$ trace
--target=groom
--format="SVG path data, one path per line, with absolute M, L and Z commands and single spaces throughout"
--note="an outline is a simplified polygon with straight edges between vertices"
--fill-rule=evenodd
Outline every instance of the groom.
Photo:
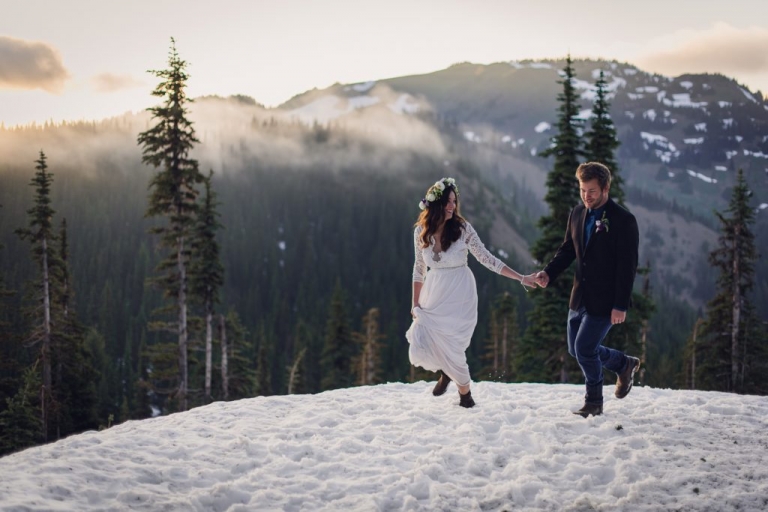
M 570 298 L 567 331 L 569 354 L 576 358 L 586 379 L 585 405 L 574 413 L 584 417 L 601 415 L 603 408 L 603 367 L 617 374 L 615 396 L 620 399 L 625 397 L 631 389 L 635 372 L 639 369 L 640 361 L 617 350 L 602 346 L 602 341 L 612 326 L 625 322 L 637 267 L 639 237 L 636 219 L 630 212 L 609 198 L 611 173 L 605 165 L 595 162 L 580 164 L 576 172 L 583 204 L 578 205 L 571 211 L 564 241 L 549 264 L 535 276 L 537 285 L 545 287 L 576 260 L 575 278 Z

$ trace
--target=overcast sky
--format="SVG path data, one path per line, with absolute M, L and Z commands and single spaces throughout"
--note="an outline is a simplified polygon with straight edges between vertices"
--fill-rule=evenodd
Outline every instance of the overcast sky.
M 140 110 L 157 102 L 149 95 L 157 80 L 145 70 L 164 68 L 171 35 L 175 37 L 180 55 L 190 63 L 189 94 L 245 94 L 270 107 L 314 87 L 323 88 L 337 82 L 347 83 L 435 71 L 462 61 L 485 63 L 532 58 L 599 57 L 629 62 L 646 70 L 673 76 L 688 72 L 721 72 L 754 90 L 768 91 L 768 4 L 763 0 L 646 0 L 639 2 L 596 0 L 576 4 L 566 0 L 435 0 L 371 2 L 364 0 L 219 0 L 215 2 L 172 0 L 135 0 L 119 3 L 94 0 L 3 0 L 0 21 L 0 121 L 7 126 L 35 121 L 100 118 Z

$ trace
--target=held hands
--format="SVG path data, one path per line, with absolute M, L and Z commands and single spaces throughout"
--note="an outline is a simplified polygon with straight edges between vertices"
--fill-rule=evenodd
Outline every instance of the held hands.
M 547 288 L 549 281 L 549 277 L 547 273 L 543 271 L 537 273 L 532 275 L 536 284 L 542 288 Z

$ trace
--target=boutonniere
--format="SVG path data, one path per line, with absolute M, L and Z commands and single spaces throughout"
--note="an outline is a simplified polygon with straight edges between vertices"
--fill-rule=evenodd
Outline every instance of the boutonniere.
M 603 210 L 602 218 L 597 220 L 596 221 L 596 232 L 608 232 L 609 230 L 610 224 L 609 220 L 606 216 L 606 212 Z

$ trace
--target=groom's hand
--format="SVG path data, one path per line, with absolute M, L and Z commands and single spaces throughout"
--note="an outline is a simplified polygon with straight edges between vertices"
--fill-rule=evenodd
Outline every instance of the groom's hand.
M 623 324 L 626 319 L 626 311 L 621 311 L 614 309 L 613 309 L 611 313 L 611 321 L 612 325 L 621 324 L 622 322 Z
M 534 278 L 537 285 L 542 288 L 546 288 L 549 282 L 549 277 L 547 273 L 543 271 L 540 271 L 534 275 Z

